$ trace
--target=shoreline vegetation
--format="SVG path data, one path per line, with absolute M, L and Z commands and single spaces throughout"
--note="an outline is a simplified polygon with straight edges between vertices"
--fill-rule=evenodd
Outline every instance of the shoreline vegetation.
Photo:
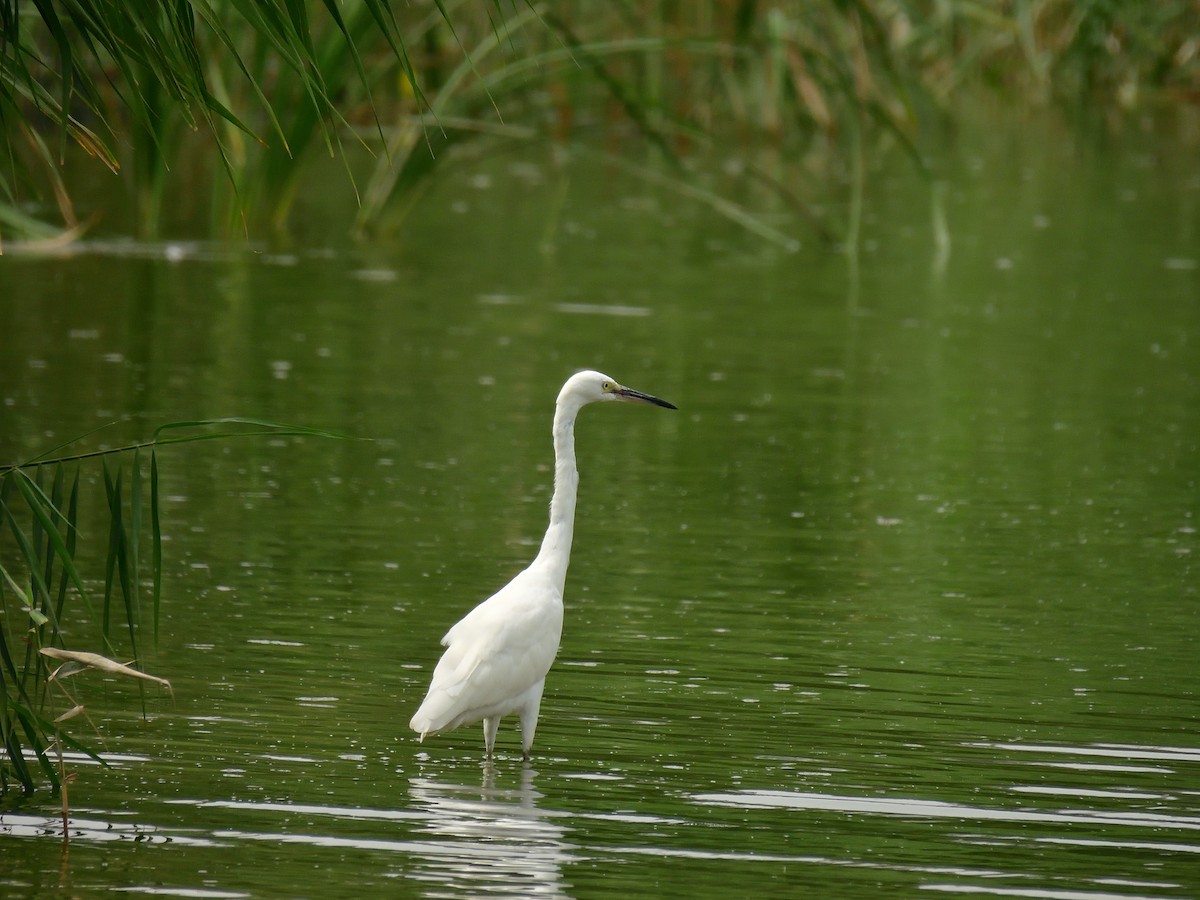
M 1200 7 L 1180 0 L 1127 4 L 1109 2 L 828 0 L 813 3 L 718 0 L 702 3 L 472 3 L 450 0 L 434 4 L 338 3 L 152 3 L 123 8 L 86 1 L 64 6 L 0 0 L 0 106 L 7 154 L 0 170 L 0 253 L 6 240 L 70 241 L 87 230 L 95 213 L 77 200 L 76 183 L 110 174 L 122 180 L 140 239 L 157 237 L 169 199 L 196 182 L 216 185 L 204 227 L 220 235 L 287 231 L 305 160 L 319 154 L 342 159 L 357 212 L 345 229 L 362 235 L 399 216 L 452 148 L 471 142 L 490 148 L 510 141 L 563 143 L 598 132 L 620 132 L 622 153 L 646 161 L 684 192 L 721 209 L 729 202 L 707 187 L 695 159 L 716 142 L 775 144 L 795 161 L 819 157 L 845 172 L 847 206 L 854 205 L 854 172 L 878 145 L 899 146 L 921 168 L 923 137 L 951 117 L 954 96 L 980 87 L 1015 103 L 1081 105 L 1116 118 L 1147 106 L 1200 104 Z M 808 196 L 815 176 L 798 162 L 782 173 L 747 170 L 742 177 L 772 186 L 819 230 L 847 231 L 815 210 Z

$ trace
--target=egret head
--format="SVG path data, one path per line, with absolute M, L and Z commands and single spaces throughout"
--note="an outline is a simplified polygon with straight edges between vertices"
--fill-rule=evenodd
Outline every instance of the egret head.
M 614 379 L 597 371 L 586 370 L 574 374 L 564 385 L 558 397 L 559 404 L 571 402 L 579 406 L 598 401 L 619 401 L 645 403 L 659 406 L 670 409 L 678 409 L 675 405 L 654 396 L 623 386 Z

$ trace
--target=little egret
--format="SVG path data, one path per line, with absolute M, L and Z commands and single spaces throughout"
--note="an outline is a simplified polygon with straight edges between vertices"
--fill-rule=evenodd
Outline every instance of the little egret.
M 434 671 L 428 693 L 409 725 L 422 739 L 477 721 L 483 721 L 486 756 L 491 757 L 501 716 L 514 713 L 519 715 L 524 759 L 529 759 L 538 719 L 545 678 L 558 651 L 563 621 L 563 594 L 571 547 L 579 475 L 574 450 L 574 424 L 581 407 L 597 401 L 631 401 L 677 409 L 668 401 L 622 386 L 610 377 L 595 371 L 582 371 L 567 380 L 557 398 L 552 432 L 555 455 L 554 489 L 550 505 L 550 521 L 539 551 L 532 563 L 495 594 L 475 607 L 446 633 L 441 642 L 446 649 Z

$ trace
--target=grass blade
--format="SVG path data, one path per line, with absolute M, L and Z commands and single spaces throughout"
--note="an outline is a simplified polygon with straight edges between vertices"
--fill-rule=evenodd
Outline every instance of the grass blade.
M 352 436 L 317 428 L 241 417 L 225 417 L 215 419 L 175 422 L 160 426 L 154 431 L 151 443 L 156 446 L 179 443 L 186 443 L 234 437 L 283 436 L 315 437 L 354 440 Z M 162 437 L 169 431 L 205 429 L 223 425 L 246 426 L 245 430 L 217 431 L 173 437 Z
M 64 571 L 77 586 L 82 583 L 74 562 L 78 531 L 79 470 L 76 468 L 66 512 L 66 556 L 64 560 Z M 55 613 L 60 620 L 65 606 L 67 578 L 61 578 L 59 584 L 59 594 Z M 81 591 L 80 594 L 90 613 L 92 604 L 87 593 Z
M 52 544 L 46 550 L 48 575 L 46 579 L 48 587 L 56 588 L 56 594 L 54 602 L 56 616 L 62 601 L 65 597 L 65 588 L 68 581 L 65 565 L 61 561 L 61 557 L 55 551 Z M 49 499 L 53 523 L 62 532 L 65 519 L 63 513 L 63 500 L 65 472 L 62 465 L 56 466 Z M 60 560 L 57 586 L 53 582 L 53 565 L 56 558 Z M 51 598 L 47 597 L 47 603 L 51 602 Z
M 150 502 L 152 533 L 152 576 L 153 580 L 152 595 L 154 639 L 157 646 L 159 636 L 161 595 L 162 583 L 162 535 L 160 515 L 160 502 L 157 457 L 153 448 L 150 455 L 150 485 L 151 495 Z
M 0 580 L 7 584 L 10 590 L 16 595 L 18 599 L 24 607 L 29 607 L 29 598 L 26 592 L 1 563 L 0 566 Z
M 31 793 L 34 788 L 33 776 L 26 762 L 24 749 L 17 727 L 17 723 L 12 706 L 8 699 L 5 675 L 0 674 L 0 686 L 5 688 L 4 704 L 0 709 L 0 744 L 4 751 L 3 763 L 9 767 L 25 793 Z M 7 647 L 0 638 L 0 649 L 7 660 L 8 654 Z M 0 781 L 0 789 L 7 789 L 7 777 Z M 5 772 L 4 766 L 0 764 L 0 777 Z
M 16 721 L 24 735 L 26 744 L 34 753 L 43 773 L 55 790 L 60 784 L 59 774 L 52 763 L 48 754 L 49 746 L 45 739 L 45 735 L 53 732 L 53 725 L 48 729 L 39 726 L 39 718 L 30 707 L 9 698 L 9 708 L 15 717 Z M 20 751 L 20 739 L 16 728 L 11 728 L 11 736 L 15 738 L 16 749 Z M 33 782 L 30 776 L 28 790 L 32 790 Z M 21 764 L 25 768 L 28 778 L 28 769 L 23 760 Z M 16 759 L 10 756 L 10 762 Z
M 105 477 L 111 525 L 110 538 L 106 568 L 105 637 L 106 643 L 109 638 L 109 627 L 111 623 L 111 600 L 114 575 L 121 594 L 130 641 L 131 652 L 136 659 L 139 655 L 137 648 L 137 611 L 133 604 L 133 592 L 130 581 L 128 534 L 124 522 L 124 470 L 118 466 L 115 479 L 110 476 L 106 460 Z
M 129 583 L 130 594 L 128 604 L 140 622 L 140 547 L 142 504 L 141 447 L 133 451 L 131 467 L 129 508 L 130 525 L 128 532 L 128 557 L 130 574 Z
M 73 549 L 69 549 L 63 536 L 50 517 L 46 507 L 53 509 L 56 515 L 61 515 L 49 500 L 23 470 L 15 470 L 14 477 L 18 488 L 35 517 L 48 537 L 54 552 L 60 560 L 64 571 L 81 595 L 87 600 L 87 592 L 73 560 Z M 72 506 L 76 502 L 78 483 L 77 476 L 72 496 Z M 43 580 L 41 587 L 48 599 L 50 595 L 47 584 Z M 72 548 L 75 543 L 72 537 Z
M 105 458 L 104 469 L 105 485 L 111 523 L 105 569 L 105 596 L 103 614 L 103 638 L 107 649 L 111 649 L 111 630 L 114 584 L 120 590 L 126 613 L 126 621 L 130 636 L 132 653 L 137 656 L 135 623 L 130 602 L 129 577 L 126 533 L 123 514 L 124 472 L 118 465 L 115 479 Z
M 39 596 L 49 596 L 48 591 L 38 564 L 37 553 L 29 538 L 21 528 L 8 504 L 1 503 L 4 516 L 8 521 L 10 529 L 31 579 L 31 595 L 27 599 L 31 609 Z M 55 633 L 59 630 L 56 622 L 53 626 Z M 21 476 L 27 478 L 23 472 Z

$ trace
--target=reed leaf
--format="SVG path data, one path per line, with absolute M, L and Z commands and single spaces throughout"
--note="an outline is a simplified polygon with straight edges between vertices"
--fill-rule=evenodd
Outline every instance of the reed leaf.
M 137 448 L 132 452 L 131 470 L 129 485 L 130 496 L 129 503 L 128 560 L 130 573 L 129 586 L 130 594 L 129 603 L 140 620 L 141 604 L 141 591 L 140 546 L 142 522 L 142 497 L 141 448 Z
M 25 758 L 25 749 L 20 734 L 15 711 L 6 696 L 0 711 L 0 745 L 3 749 L 3 760 L 0 760 L 0 792 L 6 793 L 9 788 L 9 772 L 15 778 L 25 793 L 31 793 L 35 787 L 35 780 Z M 52 784 L 57 784 L 56 778 L 50 778 Z M 43 755 L 35 750 L 35 754 L 40 758 Z M 6 679 L 0 678 L 0 687 Z
M 124 523 L 124 469 L 118 464 L 115 478 L 111 474 L 107 458 L 104 462 L 105 485 L 111 526 L 106 561 L 105 596 L 103 623 L 103 636 L 107 647 L 111 646 L 110 629 L 114 575 L 120 592 L 131 649 L 134 656 L 138 657 L 137 635 L 139 623 L 136 595 L 131 582 L 129 536 Z
M 65 474 L 62 466 L 55 466 L 49 496 L 49 512 L 51 520 L 61 533 L 64 520 L 62 511 L 64 504 L 64 486 Z M 65 569 L 60 566 L 60 572 L 56 587 L 53 581 L 54 561 L 62 557 L 49 541 L 44 551 L 47 562 L 47 585 L 55 589 L 55 607 L 57 611 L 57 597 L 63 594 L 67 576 Z M 43 469 L 38 469 L 39 484 Z M 65 534 L 62 551 L 66 552 Z M 51 602 L 51 598 L 47 597 L 47 603 Z
M 50 676 L 50 680 L 68 677 L 86 669 L 92 668 L 110 674 L 157 683 L 173 693 L 169 680 L 143 672 L 99 654 L 83 651 L 69 651 L 56 648 L 45 647 L 40 650 L 42 655 L 64 663 L 57 671 Z
M 24 588 L 19 584 L 2 564 L 0 564 L 0 578 L 8 585 L 10 590 L 17 596 L 23 607 L 28 607 L 30 604 L 30 599 Z
M 0 700 L 0 747 L 4 750 L 0 762 L 0 793 L 7 792 L 10 770 L 26 794 L 33 791 L 35 783 L 32 773 L 26 762 L 24 746 L 22 742 L 14 709 L 7 688 L 9 677 L 6 673 L 0 673 L 0 688 L 4 688 L 4 696 Z M 4 641 L 0 639 L 0 655 L 8 660 L 8 651 Z M 35 750 L 36 755 L 42 755 Z
M 11 694 L 7 699 L 7 708 L 11 713 L 7 738 L 8 762 L 18 770 L 21 782 L 27 793 L 34 787 L 32 774 L 23 757 L 24 748 L 31 750 L 44 776 L 56 790 L 59 785 L 59 774 L 49 756 L 50 743 L 45 736 L 54 732 L 53 725 L 41 719 L 30 706 L 12 699 Z
M 6 631 L 0 630 L 0 682 L 3 682 L 5 689 L 5 701 L 10 702 L 20 702 L 30 705 L 30 699 L 25 683 L 25 673 L 18 670 L 10 650 L 8 642 L 8 635 Z M 4 597 L 4 590 L 3 583 L 15 584 L 8 573 L 0 567 L 0 572 L 5 576 L 0 585 L 0 598 Z M 4 709 L 9 710 L 7 704 Z
M 74 561 L 78 533 L 77 526 L 78 519 L 79 471 L 76 466 L 75 473 L 67 506 L 65 522 L 66 526 L 65 545 L 66 552 L 62 559 L 63 570 L 67 577 L 60 578 L 56 612 L 56 616 L 61 620 L 65 604 L 68 580 L 74 585 L 80 596 L 90 611 L 91 607 L 90 597 L 83 585 Z M 60 465 L 56 468 L 61 472 L 63 467 Z
M 55 524 L 55 519 L 63 520 L 58 505 L 43 493 L 23 470 L 14 470 L 13 476 L 27 505 L 46 534 L 54 554 L 58 559 L 65 575 L 69 579 L 84 600 L 89 603 L 88 593 L 74 562 L 74 528 L 73 519 L 77 512 L 78 474 L 74 484 L 66 537 Z M 48 578 L 41 583 L 49 599 Z
M 49 592 L 44 580 L 37 551 L 29 537 L 20 526 L 8 502 L 2 502 L 1 506 L 4 517 L 7 521 L 17 549 L 31 579 L 31 589 L 26 598 L 31 609 L 39 596 L 49 596 Z
M 177 422 L 165 424 L 155 429 L 152 442 L 135 446 L 144 447 L 238 437 L 277 436 L 301 436 L 351 440 L 356 438 L 338 432 L 306 426 L 242 417 L 224 417 L 220 418 Z M 210 432 L 172 437 L 161 437 L 171 431 L 205 429 L 228 425 L 245 426 L 248 430 Z
M 44 606 L 47 602 L 53 582 L 53 569 L 51 564 L 53 557 L 49 551 L 49 542 L 42 519 L 35 516 L 30 526 L 30 540 L 42 568 L 42 580 L 47 589 L 46 595 L 34 598 L 38 607 Z M 43 485 L 44 476 L 43 471 L 39 469 L 33 483 L 39 494 L 43 494 L 44 490 Z
M 151 497 L 150 502 L 152 549 L 152 595 L 154 639 L 156 646 L 159 638 L 162 583 L 162 536 L 161 529 L 159 483 L 157 457 L 155 450 L 151 448 L 150 461 L 150 481 Z

